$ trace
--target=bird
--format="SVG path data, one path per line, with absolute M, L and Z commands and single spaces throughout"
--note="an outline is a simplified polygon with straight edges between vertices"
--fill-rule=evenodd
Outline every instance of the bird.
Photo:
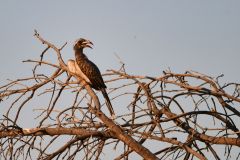
M 86 48 L 91 48 L 92 50 L 93 43 L 89 40 L 82 38 L 80 38 L 76 40 L 73 47 L 75 54 L 75 61 L 73 60 L 69 60 L 68 62 L 68 66 L 70 66 L 70 71 L 71 71 L 81 77 L 87 83 L 91 86 L 90 87 L 101 92 L 105 99 L 106 103 L 106 104 L 111 115 L 111 116 L 115 116 L 115 114 L 110 100 L 106 91 L 106 87 L 107 88 L 105 84 L 100 71 L 96 64 L 89 60 L 87 56 L 83 53 L 83 49 Z

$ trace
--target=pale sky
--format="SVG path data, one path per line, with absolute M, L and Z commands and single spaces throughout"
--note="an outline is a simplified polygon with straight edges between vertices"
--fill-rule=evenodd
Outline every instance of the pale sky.
M 17 78 L 31 75 L 32 65 L 22 63 L 22 60 L 31 59 L 39 59 L 41 52 L 45 47 L 33 37 L 34 29 L 37 29 L 44 38 L 60 47 L 66 42 L 68 42 L 62 53 L 65 60 L 70 58 L 74 58 L 72 47 L 75 40 L 81 37 L 89 39 L 95 44 L 93 50 L 85 50 L 85 52 L 92 61 L 97 64 L 103 74 L 108 69 L 119 69 L 120 64 L 115 55 L 116 54 L 125 62 L 127 71 L 130 74 L 157 76 L 161 75 L 163 70 L 170 68 L 173 72 L 183 73 L 187 70 L 193 70 L 216 77 L 221 74 L 224 74 L 223 82 L 235 82 L 240 83 L 239 74 L 240 62 L 240 1 L 236 0 L 146 0 L 123 0 L 119 1 L 101 0 L 93 0 L 89 1 L 73 0 L 68 1 L 58 0 L 43 0 L 39 1 L 23 0 L 0 0 L 0 52 L 1 56 L 0 61 L 1 84 L 5 84 L 7 78 L 15 79 Z
M 51 42 L 59 46 L 68 41 L 68 44 L 62 53 L 66 59 L 73 57 L 72 44 L 77 38 L 82 37 L 90 39 L 94 42 L 94 49 L 85 51 L 89 58 L 97 64 L 102 72 L 109 68 L 117 69 L 119 66 L 115 53 L 119 55 L 126 64 L 127 72 L 134 74 L 157 76 L 170 67 L 172 71 L 179 72 L 184 72 L 187 70 L 193 70 L 214 76 L 225 74 L 225 81 L 239 81 L 240 33 L 240 1 L 224 0 L 214 0 L 210 1 L 206 0 L 197 1 L 183 0 L 175 0 L 168 1 L 159 0 L 145 1 L 141 0 L 123 1 L 112 1 L 108 0 L 94 1 L 65 1 L 61 0 L 55 1 L 21 1 L 17 0 L 7 1 L 0 1 L 0 43 L 1 55 L 0 64 L 2 69 L 0 71 L 2 79 L 15 75 L 20 76 L 29 64 L 21 64 L 21 60 L 38 58 L 43 47 L 33 36 L 33 30 L 37 29 L 41 35 Z

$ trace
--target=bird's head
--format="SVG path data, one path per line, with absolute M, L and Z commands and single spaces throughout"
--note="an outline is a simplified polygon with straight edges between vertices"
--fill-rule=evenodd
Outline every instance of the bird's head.
M 74 50 L 84 49 L 83 48 L 89 47 L 87 48 L 92 48 L 93 43 L 90 41 L 86 39 L 80 38 L 81 39 L 77 39 L 74 44 L 74 48 L 73 46 Z

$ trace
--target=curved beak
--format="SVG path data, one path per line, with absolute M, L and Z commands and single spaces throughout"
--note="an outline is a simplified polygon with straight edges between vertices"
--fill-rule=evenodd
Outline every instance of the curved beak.
M 86 46 L 85 47 L 91 48 L 92 50 L 93 43 L 89 40 L 87 40 L 84 42 L 82 43 Z

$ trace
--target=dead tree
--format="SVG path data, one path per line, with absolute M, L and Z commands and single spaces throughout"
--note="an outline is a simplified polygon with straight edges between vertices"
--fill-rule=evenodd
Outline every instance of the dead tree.
M 33 76 L 10 81 L 0 87 L 1 112 L 0 145 L 0 159 L 88 159 L 103 159 L 111 157 L 113 159 L 132 159 L 141 157 L 145 159 L 214 159 L 239 158 L 240 135 L 239 126 L 240 111 L 239 107 L 240 101 L 239 95 L 240 89 L 240 84 L 234 83 L 220 84 L 219 80 L 222 76 L 214 78 L 206 75 L 191 71 L 180 74 L 165 70 L 161 75 L 154 77 L 134 75 L 126 73 L 123 65 L 120 70 L 110 70 L 104 75 L 107 85 L 111 86 L 108 92 L 117 115 L 115 119 L 108 118 L 104 111 L 106 107 L 103 100 L 98 97 L 96 92 L 75 73 L 71 72 L 62 57 L 61 52 L 66 44 L 59 48 L 42 38 L 36 31 L 35 38 L 46 45 L 46 49 L 41 53 L 40 60 L 27 60 L 23 62 L 34 63 Z M 57 64 L 52 63 L 44 60 L 46 53 L 57 55 Z M 26 129 L 26 123 L 34 126 Z M 40 69 L 47 68 L 47 73 Z

